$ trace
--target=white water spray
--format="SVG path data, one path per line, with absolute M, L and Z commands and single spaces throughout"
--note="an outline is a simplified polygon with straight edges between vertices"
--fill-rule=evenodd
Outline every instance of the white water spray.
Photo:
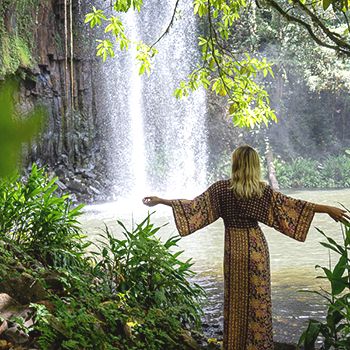
M 141 77 L 138 73 L 138 68 L 134 59 L 136 55 L 136 50 L 133 44 L 129 52 L 129 57 L 131 67 L 129 81 L 130 86 L 128 100 L 128 106 L 130 122 L 131 157 L 131 172 L 133 176 L 132 197 L 142 197 L 147 191 L 146 165 L 145 144 L 144 137 L 145 137 L 143 121 L 143 104 L 142 93 L 143 89 Z M 135 42 L 138 37 L 138 32 L 135 20 L 135 13 L 129 12 L 126 17 L 126 25 L 129 30 L 131 42 Z
M 110 117 L 107 128 L 110 139 L 110 173 L 109 178 L 113 178 L 115 197 L 132 198 L 141 197 L 148 194 L 156 194 L 174 197 L 190 197 L 198 193 L 206 187 L 207 142 L 206 135 L 206 99 L 204 91 L 198 90 L 189 97 L 182 100 L 176 100 L 173 93 L 181 80 L 185 79 L 195 66 L 200 55 L 196 40 L 196 24 L 191 3 L 184 3 L 179 10 L 182 17 L 174 22 L 170 32 L 157 45 L 158 51 L 150 77 L 138 75 L 138 68 L 135 63 L 135 50 L 130 48 L 128 52 L 117 53 L 117 57 L 108 60 L 102 67 L 102 74 L 104 81 L 100 108 Z M 140 15 L 136 13 L 129 13 L 122 19 L 125 25 L 127 36 L 133 41 L 140 39 L 147 43 L 152 43 L 160 35 L 169 24 L 176 0 L 167 0 L 162 5 L 145 3 Z

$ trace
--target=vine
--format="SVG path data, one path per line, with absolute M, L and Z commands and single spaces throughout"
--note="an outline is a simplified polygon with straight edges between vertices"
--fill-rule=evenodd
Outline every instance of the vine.
M 74 50 L 73 31 L 73 15 L 72 4 L 73 0 L 70 0 L 70 51 L 71 49 L 70 56 L 70 62 L 71 82 L 71 109 L 74 110 L 74 64 L 73 60 L 74 54 Z

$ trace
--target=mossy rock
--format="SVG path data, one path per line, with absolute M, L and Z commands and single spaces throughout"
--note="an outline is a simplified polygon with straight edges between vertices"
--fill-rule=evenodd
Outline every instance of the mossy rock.
M 13 74 L 17 72 L 19 68 L 33 68 L 35 61 L 32 52 L 32 48 L 35 47 L 34 39 L 36 30 L 37 23 L 35 23 L 34 14 L 38 8 L 39 2 L 38 0 L 19 0 L 15 2 L 3 1 L 0 5 L 0 76 L 4 76 Z
M 16 72 L 20 68 L 29 68 L 33 67 L 34 63 L 29 47 L 26 43 L 21 37 L 9 35 L 4 35 L 1 39 L 1 53 L 2 53 L 0 61 L 0 75 L 4 76 L 8 74 L 12 74 Z
M 12 277 L 4 278 L 0 283 L 0 293 L 4 293 L 8 294 L 16 300 L 23 304 L 27 304 L 31 302 L 34 302 L 42 300 L 47 299 L 48 295 L 47 292 L 39 280 L 35 278 L 29 274 L 24 272 L 17 277 Z

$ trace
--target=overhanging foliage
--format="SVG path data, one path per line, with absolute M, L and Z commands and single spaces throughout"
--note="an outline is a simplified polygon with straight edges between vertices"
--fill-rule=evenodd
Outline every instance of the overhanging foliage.
M 232 119 L 235 125 L 242 127 L 251 127 L 277 120 L 275 113 L 270 107 L 269 97 L 259 76 L 273 75 L 272 64 L 264 58 L 259 57 L 259 53 L 255 51 L 253 44 L 250 51 L 246 48 L 241 49 L 239 43 L 235 42 L 234 32 L 242 23 L 242 16 L 248 17 L 248 21 L 254 21 L 255 12 L 261 9 L 273 9 L 286 20 L 297 24 L 306 29 L 310 36 L 317 44 L 335 50 L 341 54 L 350 55 L 349 30 L 349 22 L 347 16 L 349 2 L 344 0 L 319 0 L 309 2 L 305 0 L 278 1 L 272 0 L 254 1 L 250 0 L 193 0 L 193 14 L 203 23 L 202 32 L 198 38 L 198 45 L 201 52 L 201 59 L 186 81 L 182 81 L 174 93 L 177 98 L 182 98 L 200 87 L 213 90 L 217 95 L 225 96 L 227 103 L 227 113 Z M 120 50 L 126 50 L 130 44 L 136 45 L 138 51 L 137 56 L 140 74 L 150 74 L 152 60 L 158 51 L 154 47 L 164 35 L 168 33 L 175 19 L 175 15 L 180 1 L 176 1 L 172 17 L 168 26 L 162 35 L 154 43 L 146 44 L 141 42 L 133 43 L 126 37 L 123 25 L 118 15 L 119 12 L 126 12 L 131 9 L 140 12 L 143 4 L 143 0 L 120 0 L 111 2 L 112 15 L 106 15 L 106 9 L 98 9 L 93 7 L 92 12 L 87 14 L 85 22 L 90 24 L 91 29 L 97 26 L 104 26 L 105 33 L 112 32 Z M 97 53 L 104 61 L 109 57 L 115 57 L 115 46 L 109 38 L 98 39 Z

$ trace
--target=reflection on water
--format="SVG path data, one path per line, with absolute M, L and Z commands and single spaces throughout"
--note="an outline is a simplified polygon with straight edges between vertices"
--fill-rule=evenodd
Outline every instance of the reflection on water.
M 319 228 L 336 239 L 341 240 L 341 233 L 339 224 L 331 220 L 327 214 L 316 214 L 315 218 L 305 243 L 297 242 L 270 228 L 262 225 L 269 245 L 271 259 L 272 281 L 272 289 L 275 341 L 296 342 L 308 318 L 314 318 L 319 319 L 324 317 L 324 308 L 320 299 L 312 294 L 297 292 L 302 289 L 314 290 L 320 287 L 321 280 L 315 279 L 316 273 L 314 267 L 317 264 L 328 267 L 329 259 L 328 251 L 318 243 L 322 238 L 320 234 L 314 227 Z M 219 336 L 222 331 L 223 277 L 223 223 L 219 220 L 203 230 L 179 240 L 179 249 L 184 250 L 183 259 L 193 258 L 193 270 L 197 272 L 196 281 L 202 285 L 209 294 L 205 303 L 206 323 L 216 326 L 209 331 L 216 329 Z M 115 220 L 120 218 L 126 224 L 140 221 L 147 215 L 148 209 L 141 204 L 139 200 L 128 203 L 109 203 L 91 206 L 87 207 L 82 221 L 85 232 L 92 238 L 106 223 L 116 235 L 122 233 Z M 317 191 L 297 191 L 286 193 L 294 197 L 303 199 L 313 202 L 339 206 L 339 202 L 350 208 L 350 190 Z M 153 220 L 156 225 L 170 224 L 160 230 L 160 237 L 165 239 L 172 235 L 177 234 L 171 214 L 171 209 L 164 207 L 157 208 L 157 212 L 153 214 Z M 124 208 L 133 208 L 128 210 Z

